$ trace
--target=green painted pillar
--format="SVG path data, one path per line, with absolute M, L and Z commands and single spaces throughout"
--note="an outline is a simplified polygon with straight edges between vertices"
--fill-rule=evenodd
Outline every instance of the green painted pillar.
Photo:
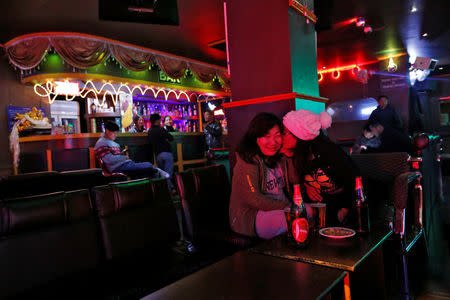
M 316 35 L 314 23 L 290 6 L 289 0 L 225 0 L 227 16 L 227 34 L 231 80 L 232 104 L 226 107 L 226 112 L 229 128 L 228 140 L 230 147 L 230 160 L 234 159 L 233 151 L 247 128 L 249 121 L 259 112 L 272 112 L 281 118 L 289 111 L 299 109 L 307 109 L 318 113 L 324 110 L 326 99 L 320 98 L 317 71 Z M 313 11 L 314 0 L 307 0 L 307 9 Z
M 317 57 L 316 32 L 312 22 L 292 8 L 289 8 L 288 14 L 289 22 L 290 55 L 291 59 L 292 92 L 314 96 L 319 96 L 319 89 L 317 69 Z M 319 113 L 325 109 L 325 103 L 308 100 L 300 98 L 296 98 L 295 105 L 295 109 L 307 109 Z M 314 0 L 307 0 L 307 7 L 313 9 Z

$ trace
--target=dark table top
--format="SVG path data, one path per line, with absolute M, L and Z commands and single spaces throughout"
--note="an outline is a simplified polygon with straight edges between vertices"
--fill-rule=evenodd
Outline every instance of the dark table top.
M 147 300 L 165 299 L 194 299 L 198 300 L 207 299 L 244 299 L 248 300 L 279 299 L 321 299 L 336 285 L 343 280 L 347 272 L 322 267 L 293 261 L 274 258 L 269 256 L 241 251 L 157 291 L 143 298 Z
M 332 239 L 321 236 L 318 232 L 313 232 L 306 247 L 302 249 L 297 248 L 292 245 L 287 244 L 286 235 L 282 235 L 270 240 L 266 241 L 250 250 L 254 252 L 292 260 L 304 262 L 349 271 L 354 271 L 361 261 L 385 241 L 392 233 L 390 229 L 386 227 L 373 228 L 367 235 L 358 235 L 343 239 Z

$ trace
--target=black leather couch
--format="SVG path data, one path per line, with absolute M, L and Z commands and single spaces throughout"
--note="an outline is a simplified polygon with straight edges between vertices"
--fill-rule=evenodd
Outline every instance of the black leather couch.
M 231 186 L 225 166 L 220 165 L 197 168 L 176 174 L 178 189 L 182 203 L 185 219 L 187 235 L 192 242 L 200 248 L 222 248 L 223 250 L 232 252 L 250 247 L 260 240 L 238 234 L 232 231 L 229 224 L 229 205 L 231 190 Z
M 203 267 L 216 261 L 210 258 L 188 251 L 185 243 L 180 242 L 180 235 L 176 212 L 166 179 L 144 179 L 115 183 L 94 187 L 90 192 L 86 189 L 75 191 L 61 192 L 0 200 L 0 256 L 0 299 L 32 298 L 79 299 L 87 298 L 104 299 L 135 299 L 142 297 Z M 221 250 L 216 249 L 215 258 Z
M 100 265 L 102 254 L 100 240 L 96 227 L 96 222 L 88 191 L 83 190 L 68 192 L 62 192 L 5 200 L 0 202 L 1 209 L 0 272 L 0 298 L 29 294 L 34 298 L 40 295 L 50 298 L 56 297 L 63 290 L 70 290 L 69 283 L 80 288 L 88 287 L 90 270 Z M 73 276 L 83 272 L 83 276 Z M 51 282 L 59 284 L 48 284 Z M 70 298 L 68 293 L 66 298 Z

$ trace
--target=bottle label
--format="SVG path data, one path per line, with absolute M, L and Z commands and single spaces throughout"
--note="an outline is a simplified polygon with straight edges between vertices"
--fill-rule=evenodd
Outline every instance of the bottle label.
M 302 197 L 294 197 L 293 201 L 297 206 L 301 207 L 303 201 Z
M 308 236 L 309 231 L 309 227 L 308 222 L 306 218 L 298 218 L 293 221 L 292 226 L 292 234 L 294 238 L 297 242 L 301 243 L 305 242 Z

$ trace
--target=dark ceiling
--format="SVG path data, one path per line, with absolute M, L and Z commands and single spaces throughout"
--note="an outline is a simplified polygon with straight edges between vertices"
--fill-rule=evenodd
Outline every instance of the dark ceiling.
M 0 21 L 0 43 L 4 43 L 19 35 L 36 32 L 53 31 L 72 31 L 102 36 L 224 66 L 226 65 L 226 53 L 207 44 L 224 39 L 223 0 L 177 0 L 179 26 L 106 21 L 99 20 L 98 0 L 15 0 L 13 1 L 0 1 L 0 10 L 4 13 Z M 318 32 L 318 67 L 329 67 L 366 61 L 389 54 L 387 50 L 404 51 L 420 56 L 440 59 L 438 64 L 450 64 L 450 36 L 448 10 L 450 1 L 444 0 L 315 0 L 316 4 L 328 8 L 319 18 L 325 23 L 334 24 L 334 28 Z M 359 16 L 365 17 L 366 23 L 372 27 L 373 32 L 365 35 L 363 30 L 354 25 L 340 26 L 341 22 Z M 410 12 L 413 5 L 417 8 L 417 12 Z M 428 33 L 427 37 L 422 37 L 422 33 Z
M 449 1 L 441 0 L 428 1 L 418 0 L 380 0 L 374 1 L 347 0 L 343 1 L 335 1 L 331 16 L 324 15 L 323 18 L 331 17 L 331 21 L 334 25 L 332 29 L 318 32 L 318 68 L 323 66 L 330 67 L 357 62 L 370 61 L 381 56 L 386 56 L 396 52 L 407 52 L 411 55 L 439 59 L 439 65 L 450 63 L 450 30 L 448 12 Z M 356 17 L 364 17 L 368 25 L 372 27 L 372 33 L 365 34 L 362 28 L 357 28 L 355 24 L 343 25 L 345 21 Z M 411 11 L 414 6 L 416 11 Z M 421 36 L 426 33 L 426 37 Z

